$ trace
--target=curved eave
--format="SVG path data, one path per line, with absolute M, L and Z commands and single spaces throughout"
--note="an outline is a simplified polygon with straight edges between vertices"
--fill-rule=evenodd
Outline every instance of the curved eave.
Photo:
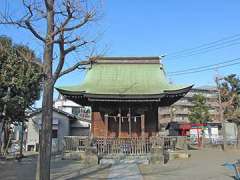
M 168 98 L 177 100 L 182 97 L 186 95 L 186 93 L 193 87 L 191 86 L 188 87 L 176 90 L 167 90 L 162 93 L 156 94 L 133 94 L 135 95 L 127 94 L 95 94 L 87 93 L 83 91 L 69 91 L 57 88 L 56 89 L 63 95 L 67 98 L 76 102 L 83 102 L 80 104 L 89 104 L 89 102 L 95 102 L 99 101 L 100 103 L 101 101 L 116 102 L 159 102 L 163 100 L 164 99 L 168 99 Z

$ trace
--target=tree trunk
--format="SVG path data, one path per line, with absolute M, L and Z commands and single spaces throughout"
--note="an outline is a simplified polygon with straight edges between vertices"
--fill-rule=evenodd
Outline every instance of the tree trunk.
M 5 122 L 6 121 L 2 120 L 0 130 L 0 156 L 2 154 L 3 150 L 3 146 L 4 142 L 3 144 L 4 139 L 3 136 L 4 130 Z
M 2 147 L 2 151 L 4 154 L 4 156 L 7 152 L 8 154 L 8 149 L 7 145 L 8 147 L 9 136 L 10 138 L 9 133 L 9 126 L 7 122 L 5 122 L 3 132 L 3 138 Z
M 20 147 L 19 160 L 21 160 L 23 156 L 23 143 L 24 129 L 24 124 L 25 123 L 21 122 L 21 127 L 20 140 Z
M 49 180 L 50 178 L 50 165 L 51 157 L 52 133 L 52 120 L 53 100 L 53 86 L 51 83 L 47 82 L 45 85 L 44 90 L 43 100 L 42 113 L 42 125 L 40 133 L 40 144 L 39 142 L 40 148 L 40 154 L 39 175 L 39 179 L 42 180 Z
M 5 102 L 3 110 L 3 116 L 4 116 L 2 120 L 2 126 L 0 130 L 0 142 L 1 140 L 0 145 L 1 145 L 0 148 L 0 153 L 3 153 L 4 152 L 5 142 L 5 134 L 6 118 L 6 113 L 7 105 Z M 10 92 L 10 87 L 8 87 L 7 94 L 7 98 Z
M 50 180 L 50 164 L 51 160 L 52 134 L 52 124 L 53 102 L 53 98 L 54 82 L 52 74 L 53 56 L 53 48 L 54 48 L 52 35 L 54 31 L 54 0 L 45 0 L 45 4 L 47 12 L 47 31 L 45 40 L 44 55 L 44 59 L 43 63 L 44 65 L 45 81 L 43 93 L 42 112 L 42 122 L 39 145 L 40 145 L 40 151 L 39 156 L 40 154 L 39 163 L 39 170 L 38 174 L 39 176 L 39 180 Z

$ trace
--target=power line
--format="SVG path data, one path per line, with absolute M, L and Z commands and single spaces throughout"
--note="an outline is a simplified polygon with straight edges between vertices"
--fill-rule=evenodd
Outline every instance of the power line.
M 188 54 L 192 54 L 201 51 L 205 51 L 212 48 L 214 50 L 215 47 L 221 48 L 219 47 L 224 47 L 228 44 L 227 46 L 234 45 L 237 43 L 232 43 L 240 40 L 240 34 L 237 34 L 235 35 L 220 39 L 219 40 L 208 43 L 203 44 L 195 47 L 186 49 L 172 53 L 168 54 L 167 56 L 171 58 L 182 56 L 187 56 Z M 239 43 L 238 41 L 237 45 Z M 222 45 L 226 45 L 224 46 Z
M 168 72 L 168 74 L 176 74 L 195 70 L 200 70 L 206 68 L 218 66 L 224 64 L 226 64 L 232 62 L 239 61 L 240 59 L 240 58 L 236 58 L 231 60 L 221 62 L 219 63 L 212 64 L 203 66 L 196 67 L 182 70 L 172 72 Z
M 189 57 L 197 55 L 206 53 L 217 50 L 229 47 L 236 45 L 239 45 L 240 44 L 240 40 L 239 42 L 237 42 L 225 45 L 224 44 L 221 46 L 219 46 L 215 48 L 206 48 L 200 51 L 196 51 L 192 53 L 186 54 L 183 55 L 170 58 L 168 59 L 179 59 L 187 57 Z
M 174 52 L 169 54 L 169 56 L 174 56 L 172 55 L 180 54 L 184 52 L 191 51 L 195 49 L 197 49 L 207 46 L 218 43 L 222 41 L 224 41 L 235 38 L 236 37 L 240 37 L 240 34 L 238 34 L 231 36 L 227 37 L 214 41 L 207 43 L 205 43 L 201 45 L 191 48 L 184 49 L 179 51 Z
M 207 68 L 199 70 L 186 72 L 179 73 L 173 74 L 168 75 L 170 76 L 176 76 L 190 74 L 202 72 L 211 70 L 218 69 L 222 68 L 236 65 L 240 64 L 240 62 L 236 62 L 236 63 L 227 64 L 225 65 L 217 66 L 209 68 Z

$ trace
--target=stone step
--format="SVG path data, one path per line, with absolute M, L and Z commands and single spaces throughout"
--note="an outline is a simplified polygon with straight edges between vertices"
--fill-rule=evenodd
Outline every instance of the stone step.
M 112 164 L 130 164 L 134 163 L 139 164 L 149 164 L 149 160 L 148 158 L 140 159 L 127 159 L 129 158 L 121 159 L 106 159 L 104 158 L 100 160 L 100 164 L 103 165 L 110 164 L 114 165 Z
M 120 163 L 122 164 L 112 165 L 108 178 L 109 179 L 114 180 L 112 179 L 125 180 L 143 180 L 143 178 L 139 169 L 137 163 L 126 164 Z

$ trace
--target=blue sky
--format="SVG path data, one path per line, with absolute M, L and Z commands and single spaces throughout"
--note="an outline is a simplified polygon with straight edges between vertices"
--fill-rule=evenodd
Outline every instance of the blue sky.
M 100 52 L 103 50 L 106 56 L 153 56 L 168 55 L 163 59 L 163 63 L 167 72 L 181 70 L 204 65 L 212 64 L 240 57 L 240 44 L 206 53 L 193 56 L 189 56 L 184 58 L 170 58 L 170 54 L 185 49 L 191 48 L 223 38 L 231 36 L 240 33 L 240 0 L 203 0 L 199 1 L 187 0 L 169 0 L 165 1 L 155 0 L 123 0 L 119 1 L 113 0 L 105 0 L 102 7 L 103 13 L 102 19 L 98 22 L 96 30 L 101 34 L 101 38 L 98 42 L 97 46 Z M 26 44 L 32 47 L 40 57 L 42 54 L 42 45 L 37 41 L 28 33 L 23 30 L 9 27 L 0 26 L 0 34 L 11 36 L 14 42 Z M 173 83 L 187 84 L 194 84 L 197 86 L 214 84 L 213 78 L 216 74 L 215 70 L 200 73 L 169 77 Z M 74 72 L 60 79 L 56 85 L 63 85 L 78 84 L 83 80 L 84 72 Z M 239 74 L 240 64 L 222 69 L 218 69 L 218 73 L 222 75 L 226 75 L 231 73 L 235 73 Z M 76 56 L 76 55 L 69 57 L 68 67 Z M 18 10 L 18 4 L 14 4 L 16 10 Z

